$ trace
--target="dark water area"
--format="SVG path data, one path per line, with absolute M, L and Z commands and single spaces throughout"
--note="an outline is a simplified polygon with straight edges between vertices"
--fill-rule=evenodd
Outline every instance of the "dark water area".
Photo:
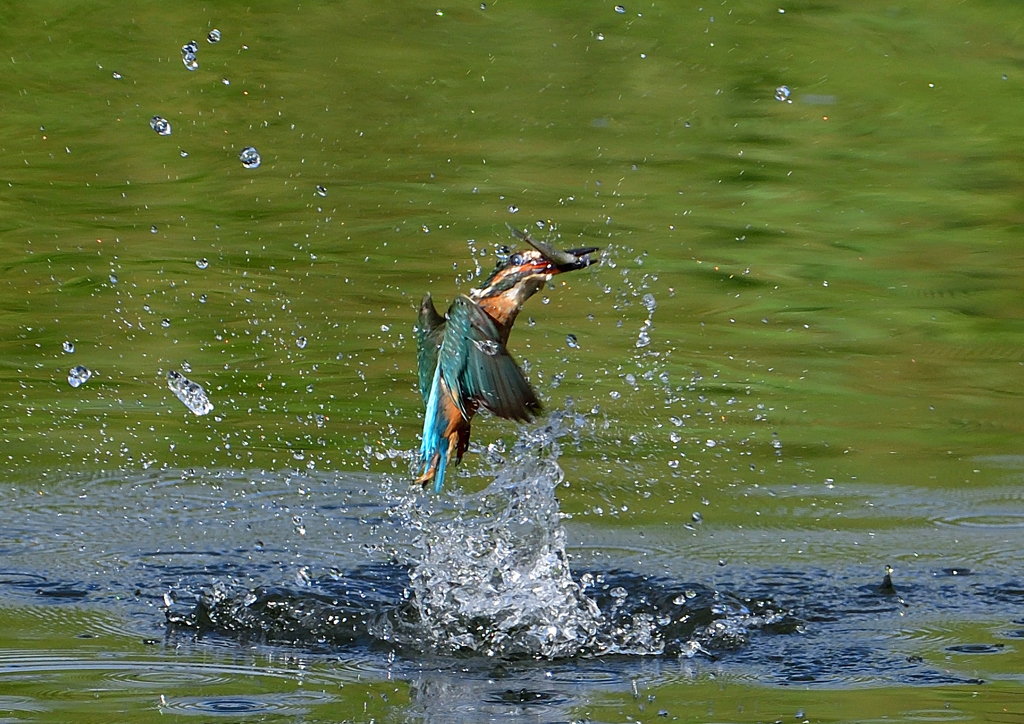
M 61 708 L 44 706 L 55 686 L 71 693 L 70 676 L 130 695 L 130 705 L 164 714 L 329 718 L 334 706 L 349 712 L 359 698 L 374 697 L 385 721 L 493 721 L 510 716 L 539 721 L 569 721 L 602 698 L 623 690 L 636 717 L 670 714 L 695 686 L 768 687 L 763 696 L 774 699 L 797 687 L 810 707 L 821 692 L 845 691 L 859 711 L 854 691 L 872 699 L 879 689 L 910 687 L 947 691 L 1013 681 L 1014 640 L 1024 635 L 1024 588 L 1019 563 L 938 569 L 926 563 L 891 572 L 884 567 L 739 564 L 690 554 L 690 541 L 678 543 L 680 562 L 657 545 L 638 549 L 636 534 L 597 532 L 561 519 L 553 491 L 564 482 L 554 451 L 518 446 L 486 489 L 476 494 L 453 493 L 443 502 L 423 498 L 399 476 L 242 473 L 204 470 L 150 474 L 133 479 L 82 478 L 51 487 L 46 494 L 8 501 L 0 517 L 6 540 L 0 594 L 10 623 L 0 674 L 16 694 L 0 700 L 35 702 L 42 720 L 59 720 Z M 35 630 L 48 632 L 44 648 L 21 637 Z M 559 427 L 559 420 L 527 437 L 530 444 Z M 706 547 L 711 536 L 696 526 L 696 541 Z

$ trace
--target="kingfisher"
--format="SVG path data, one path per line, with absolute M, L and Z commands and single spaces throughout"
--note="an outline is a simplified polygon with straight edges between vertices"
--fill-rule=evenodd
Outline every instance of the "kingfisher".
M 437 312 L 429 293 L 424 296 L 419 309 L 417 332 L 419 386 L 426 410 L 419 459 L 420 470 L 416 482 L 426 487 L 433 480 L 435 493 L 441 490 L 448 464 L 460 462 L 469 445 L 471 419 L 481 407 L 502 418 L 526 422 L 540 411 L 541 406 L 536 394 L 506 347 L 513 323 L 526 301 L 544 286 L 554 275 L 587 267 L 595 260 L 588 255 L 599 250 L 596 246 L 561 251 L 534 239 L 526 232 L 507 225 L 515 237 L 533 248 L 503 257 L 483 285 L 455 298 L 444 317 Z

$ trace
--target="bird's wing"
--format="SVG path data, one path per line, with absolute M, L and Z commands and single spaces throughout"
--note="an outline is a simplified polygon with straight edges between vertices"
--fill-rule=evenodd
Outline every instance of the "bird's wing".
M 418 321 L 415 329 L 417 344 L 417 351 L 419 386 L 424 405 L 427 404 L 438 356 L 438 351 L 444 335 L 445 319 L 436 311 L 429 293 L 424 296 L 419 309 Z
M 540 408 L 539 400 L 501 340 L 500 330 L 492 318 L 478 305 L 465 296 L 458 296 L 449 309 L 439 359 L 441 370 L 456 405 L 467 419 L 473 402 L 487 409 L 497 416 L 527 422 Z

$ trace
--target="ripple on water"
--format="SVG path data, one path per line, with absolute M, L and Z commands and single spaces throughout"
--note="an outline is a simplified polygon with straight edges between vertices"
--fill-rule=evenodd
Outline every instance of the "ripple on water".
M 210 716 L 229 716 L 233 717 L 270 714 L 300 716 L 308 714 L 311 707 L 332 702 L 336 698 L 324 693 L 297 693 L 269 694 L 250 696 L 166 697 L 161 701 L 160 708 L 161 713 L 171 713 Z

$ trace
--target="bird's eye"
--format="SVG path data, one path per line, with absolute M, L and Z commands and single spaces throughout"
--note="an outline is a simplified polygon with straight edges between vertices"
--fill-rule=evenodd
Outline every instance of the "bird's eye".
M 517 253 L 512 255 L 509 260 L 510 265 L 514 266 L 518 266 L 523 263 L 523 259 L 521 254 Z

